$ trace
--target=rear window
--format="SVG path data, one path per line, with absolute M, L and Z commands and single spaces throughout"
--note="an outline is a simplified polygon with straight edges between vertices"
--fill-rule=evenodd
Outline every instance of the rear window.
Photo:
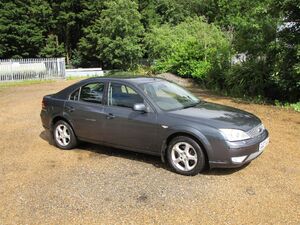
M 77 90 L 71 94 L 69 99 L 73 101 L 78 101 L 79 97 L 79 89 Z
M 104 83 L 100 82 L 96 82 L 94 83 L 90 83 L 82 87 L 81 88 L 80 97 L 79 97 L 81 101 L 96 103 L 97 103 L 101 104 L 102 102 L 103 93 L 104 89 Z

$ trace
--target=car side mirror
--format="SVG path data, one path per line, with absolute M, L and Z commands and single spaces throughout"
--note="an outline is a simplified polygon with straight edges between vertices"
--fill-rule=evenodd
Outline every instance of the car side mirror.
M 146 108 L 145 104 L 141 103 L 136 103 L 135 105 L 134 103 L 133 109 L 134 111 L 147 112 L 148 112 L 147 107 Z

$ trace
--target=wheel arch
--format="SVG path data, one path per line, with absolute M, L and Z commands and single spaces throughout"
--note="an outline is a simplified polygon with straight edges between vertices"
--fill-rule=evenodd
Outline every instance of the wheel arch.
M 54 127 L 54 126 L 57 122 L 61 120 L 64 121 L 70 125 L 73 130 L 73 131 L 76 136 L 75 131 L 71 122 L 67 119 L 61 115 L 56 115 L 58 116 L 54 116 L 53 119 L 52 118 L 50 125 L 52 131 Z
M 211 146 L 209 142 L 205 136 L 197 130 L 193 128 L 188 128 L 190 129 L 179 130 L 181 131 L 176 131 L 168 135 L 164 142 L 164 143 L 161 150 L 161 157 L 164 163 L 165 162 L 166 152 L 168 146 L 172 139 L 179 136 L 186 136 L 192 139 L 198 143 L 203 150 L 206 160 L 207 166 L 212 153 Z

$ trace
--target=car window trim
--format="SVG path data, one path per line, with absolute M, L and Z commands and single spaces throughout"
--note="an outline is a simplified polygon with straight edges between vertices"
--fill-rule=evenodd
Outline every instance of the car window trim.
M 81 88 L 82 87 L 78 88 L 71 92 L 71 94 L 69 94 L 68 99 L 68 101 L 72 101 L 74 102 L 79 101 L 80 97 Z M 71 97 L 75 92 L 76 92 L 79 91 L 78 96 L 78 100 L 72 100 Z
M 94 81 L 85 83 L 81 86 L 80 85 L 79 92 L 78 100 L 76 101 L 80 102 L 89 103 L 95 105 L 100 105 L 104 106 L 104 104 L 105 106 L 104 101 L 106 86 L 106 82 L 104 81 Z M 87 85 L 92 84 L 94 83 L 103 83 L 104 85 L 103 90 L 102 99 L 101 103 L 90 102 L 88 101 L 84 101 L 80 99 L 81 93 L 82 86 L 83 87 Z M 76 92 L 78 90 L 77 88 Z
M 154 103 L 151 104 L 155 105 L 156 110 L 163 112 L 168 112 L 180 110 L 185 109 L 185 107 L 180 107 L 172 109 L 166 109 L 168 110 L 160 108 L 156 102 L 155 104 L 155 101 L 151 98 L 146 95 L 142 90 L 141 92 L 147 97 L 145 98 L 149 98 L 149 101 Z M 194 95 L 191 91 L 187 90 L 186 89 L 171 81 L 165 80 L 164 79 L 161 81 L 158 82 L 162 82 L 162 81 L 174 84 L 182 88 L 186 91 L 192 94 L 193 95 Z M 198 102 L 195 104 L 197 105 L 202 102 L 205 102 L 202 99 L 197 96 L 194 96 L 197 98 Z M 158 81 L 153 81 L 151 82 L 147 82 L 147 84 L 151 83 L 155 83 Z M 142 84 L 138 85 L 138 88 L 142 88 L 141 87 Z
M 106 96 L 107 82 L 105 81 L 95 81 L 91 82 L 88 82 L 83 84 L 78 88 L 70 94 L 69 95 L 68 101 L 76 102 L 87 103 L 95 105 L 99 105 L 104 106 L 106 105 Z M 102 83 L 104 84 L 103 91 L 102 99 L 101 103 L 92 102 L 80 100 L 82 86 L 83 87 L 87 85 L 92 84 L 94 83 Z M 77 91 L 79 91 L 78 96 L 78 100 L 72 100 L 70 99 L 72 94 L 73 94 Z
M 130 109 L 133 111 L 134 111 L 133 108 L 127 107 L 117 106 L 113 105 L 109 105 L 109 89 L 111 84 L 113 83 L 127 86 L 129 87 L 137 93 L 147 104 L 147 106 L 151 108 L 151 112 L 156 112 L 156 111 L 151 104 L 147 98 L 142 94 L 141 94 L 139 89 L 129 83 L 120 81 L 108 81 L 107 88 L 106 94 L 107 92 L 106 99 L 107 99 L 106 104 L 105 106 L 110 107 L 118 108 L 123 109 L 125 108 Z

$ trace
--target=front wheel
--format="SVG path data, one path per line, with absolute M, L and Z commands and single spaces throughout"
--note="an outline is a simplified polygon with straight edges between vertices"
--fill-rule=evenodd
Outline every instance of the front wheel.
M 202 149 L 198 143 L 191 138 L 184 136 L 180 136 L 173 139 L 170 143 L 168 147 L 167 154 L 167 158 L 170 165 L 174 171 L 180 174 L 185 175 L 191 176 L 195 175 L 199 173 L 204 169 L 205 165 L 205 156 Z
M 74 148 L 77 144 L 77 139 L 75 135 L 71 126 L 66 122 L 62 120 L 59 120 L 55 125 L 53 131 L 54 143 L 55 141 L 56 146 L 62 149 L 67 150 Z

